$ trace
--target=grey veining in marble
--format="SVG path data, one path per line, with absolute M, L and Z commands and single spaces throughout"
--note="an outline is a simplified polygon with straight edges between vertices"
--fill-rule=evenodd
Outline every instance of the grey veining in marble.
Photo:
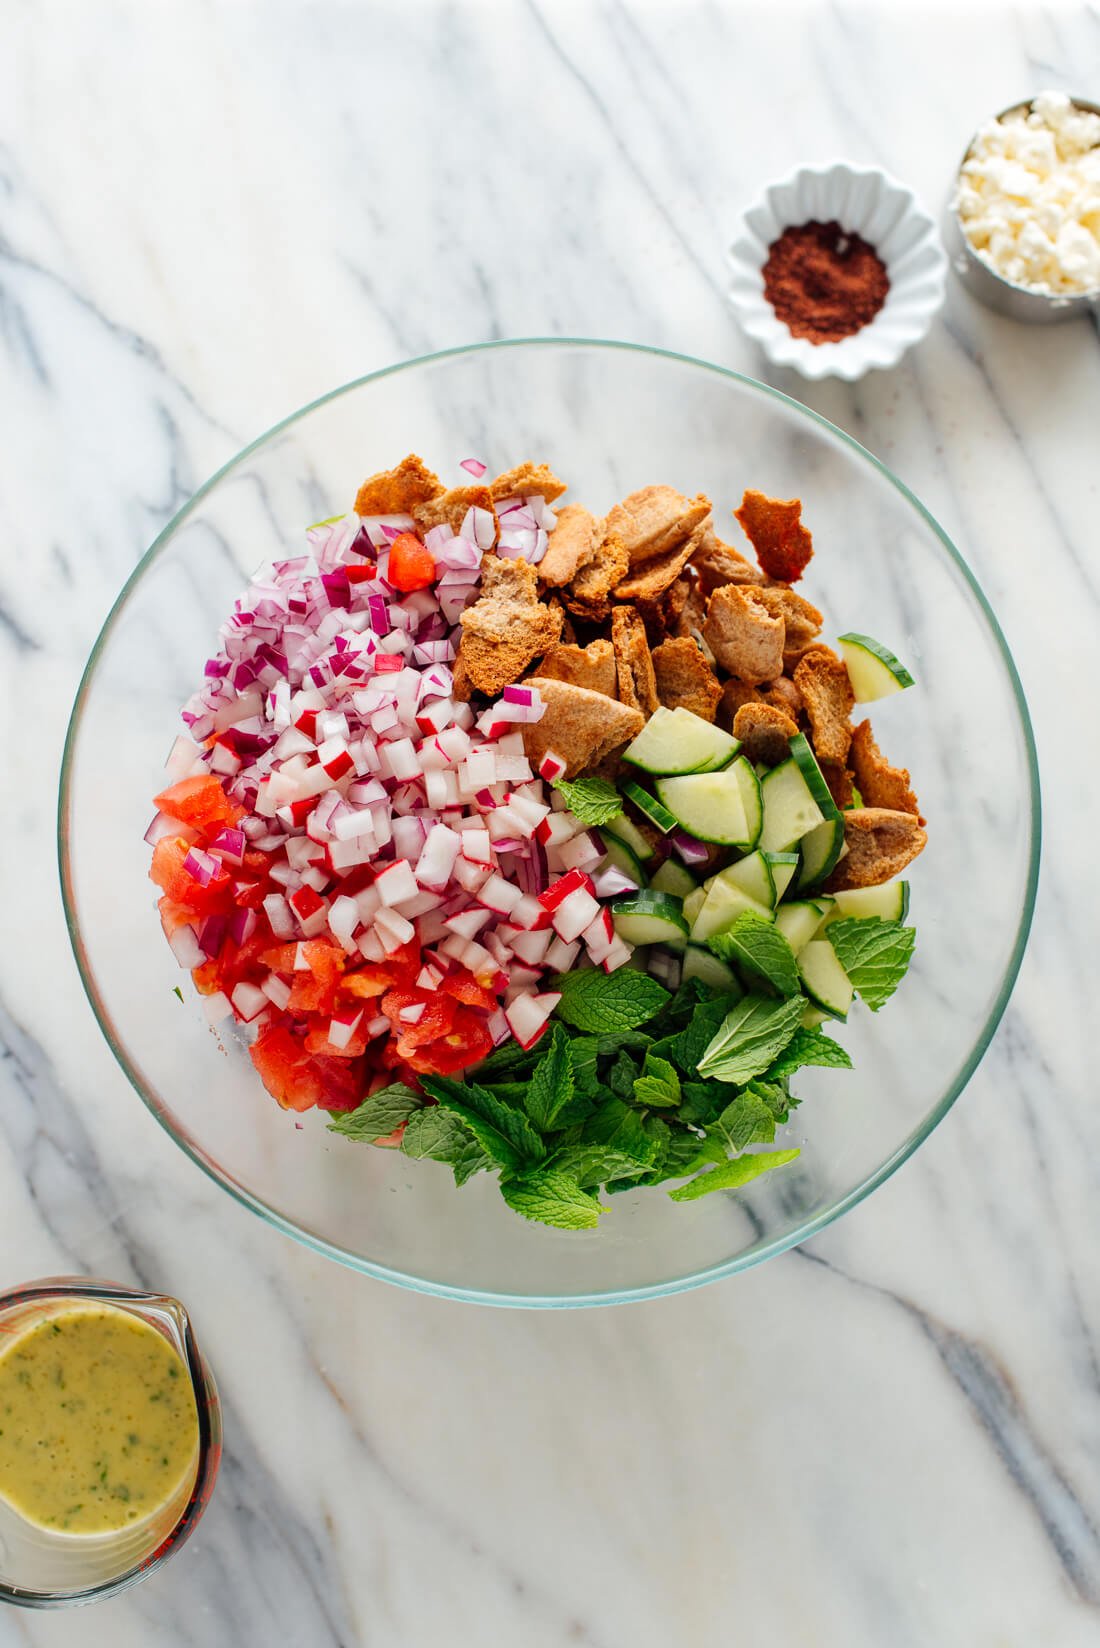
M 1083 1648 L 1100 1640 L 1100 1110 L 1094 1098 L 1097 746 L 1090 674 L 1100 623 L 1100 345 L 1094 324 L 1030 332 L 976 308 L 955 286 L 929 340 L 896 371 L 850 387 L 773 377 L 891 463 L 960 543 L 999 613 L 1028 691 L 1042 760 L 1047 826 L 1039 911 L 1020 982 L 992 1049 L 951 1115 L 898 1177 L 805 1249 L 712 1289 L 617 1311 L 538 1315 L 483 1311 L 399 1293 L 318 1260 L 228 1201 L 162 1135 L 115 1067 L 79 988 L 56 892 L 52 818 L 64 724 L 84 659 L 120 584 L 173 509 L 242 443 L 329 387 L 406 355 L 484 337 L 552 333 L 629 338 L 768 375 L 725 309 L 723 250 L 739 205 L 797 162 L 838 157 L 883 164 L 938 205 L 966 136 L 987 112 L 1046 84 L 1086 93 L 1100 78 L 1097 5 L 734 4 L 726 0 L 395 0 L 237 5 L 9 0 L 0 6 L 0 796 L 0 1282 L 73 1268 L 159 1284 L 189 1301 L 226 1398 L 228 1453 L 214 1504 L 190 1546 L 149 1585 L 76 1617 L 0 1613 L 2 1646 L 433 1648 L 513 1641 L 525 1648 L 705 1648 L 732 1640 L 796 1648 Z

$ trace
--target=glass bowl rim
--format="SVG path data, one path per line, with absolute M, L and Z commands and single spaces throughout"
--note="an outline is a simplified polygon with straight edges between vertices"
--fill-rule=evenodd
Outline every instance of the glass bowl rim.
M 358 1272 L 421 1294 L 504 1308 L 569 1309 L 637 1302 L 680 1293 L 746 1270 L 805 1242 L 864 1200 L 902 1166 L 943 1119 L 973 1076 L 999 1025 L 1019 973 L 1034 914 L 1041 853 L 1041 797 L 1035 737 L 1019 673 L 999 623 L 973 572 L 947 533 L 914 493 L 873 453 L 817 411 L 772 386 L 725 366 L 655 346 L 596 338 L 532 336 L 482 342 L 430 352 L 369 372 L 329 391 L 277 422 L 234 455 L 201 485 L 162 528 L 123 585 L 106 618 L 83 671 L 66 732 L 58 795 L 57 850 L 65 919 L 79 974 L 97 1022 L 121 1069 L 153 1117 L 184 1153 L 227 1193 L 273 1227 L 309 1248 Z M 1013 694 L 1028 766 L 1029 850 L 1025 888 L 1015 940 L 993 1004 L 959 1073 L 924 1119 L 879 1166 L 850 1191 L 793 1230 L 747 1253 L 658 1283 L 577 1295 L 526 1295 L 486 1291 L 427 1279 L 374 1262 L 302 1227 L 222 1172 L 218 1164 L 176 1132 L 150 1093 L 113 1028 L 82 945 L 67 849 L 74 755 L 83 709 L 98 664 L 131 593 L 208 493 L 269 442 L 322 407 L 368 384 L 444 361 L 531 348 L 551 351 L 574 348 L 647 356 L 694 368 L 737 383 L 782 405 L 836 437 L 884 478 L 931 530 L 961 574 L 979 608 L 999 653 Z

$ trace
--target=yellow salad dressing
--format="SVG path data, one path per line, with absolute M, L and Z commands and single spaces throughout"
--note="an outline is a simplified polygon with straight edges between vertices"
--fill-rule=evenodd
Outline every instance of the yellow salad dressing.
M 168 1339 L 128 1311 L 101 1305 L 72 1309 L 43 1319 L 0 1348 L 0 1494 L 27 1520 L 51 1530 L 76 1534 L 113 1533 L 146 1519 L 178 1492 L 186 1475 L 195 1472 L 199 1437 L 196 1404 L 187 1368 Z

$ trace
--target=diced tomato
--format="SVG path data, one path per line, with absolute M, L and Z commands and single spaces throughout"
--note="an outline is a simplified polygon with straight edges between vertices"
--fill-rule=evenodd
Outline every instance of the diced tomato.
M 189 924 L 194 920 L 195 912 L 187 906 L 176 902 L 165 893 L 158 901 L 158 909 L 165 936 L 169 938 L 182 926 Z
M 218 779 L 212 775 L 197 775 L 180 780 L 155 797 L 155 805 L 170 816 L 190 825 L 207 831 L 236 824 L 244 815 L 245 809 L 228 797 Z
M 428 587 L 436 580 L 435 562 L 430 550 L 411 532 L 402 532 L 391 542 L 386 579 L 393 587 L 403 592 L 411 592 Z
M 204 995 L 211 995 L 217 992 L 220 987 L 219 967 L 216 959 L 210 959 L 192 970 L 192 978 L 198 991 Z
M 472 1009 L 460 1007 L 456 1010 L 452 1027 L 446 1035 L 430 1044 L 403 1055 L 409 1067 L 417 1073 L 448 1075 L 467 1068 L 483 1059 L 492 1049 L 492 1039 L 483 1017 Z
M 430 996 L 423 1006 L 423 1010 L 416 1022 L 407 1022 L 390 1014 L 397 1037 L 397 1050 L 402 1057 L 409 1057 L 416 1049 L 436 1042 L 445 1037 L 453 1028 L 457 1010 L 456 1005 L 451 999 L 441 995 Z M 386 1003 L 404 993 L 395 991 L 383 998 L 383 1011 L 387 1011 Z
M 323 1095 L 323 1086 L 319 1072 L 305 1052 L 303 1043 L 292 1036 L 284 1026 L 277 1025 L 261 1035 L 250 1049 L 250 1056 L 267 1089 L 284 1109 L 304 1111 L 319 1103 Z
M 444 979 L 440 987 L 442 992 L 453 997 L 457 1001 L 469 1006 L 477 1007 L 487 1012 L 493 1011 L 498 1005 L 497 997 L 491 990 L 484 988 L 465 968 L 460 970 Z
M 309 1061 L 321 1084 L 323 1095 L 319 1102 L 323 1108 L 332 1111 L 348 1111 L 356 1109 L 365 1097 L 366 1089 L 365 1061 L 361 1059 L 338 1058 L 316 1055 Z
M 272 971 L 288 974 L 294 974 L 296 964 L 298 947 L 297 943 L 286 943 L 272 946 L 261 952 L 260 960 Z
M 372 999 L 382 995 L 393 986 L 394 981 L 390 973 L 383 965 L 369 964 L 343 975 L 340 986 L 341 993 L 348 994 L 356 998 Z
M 188 843 L 179 837 L 165 837 L 155 845 L 149 875 L 172 902 L 194 913 L 206 914 L 232 909 L 232 878 L 220 869 L 205 887 L 183 867 L 189 849 Z
M 359 1025 L 344 1050 L 336 1047 L 329 1041 L 328 1033 L 330 1018 L 325 1015 L 315 1015 L 312 1020 L 310 1029 L 306 1036 L 305 1045 L 307 1052 L 313 1055 L 325 1055 L 333 1058 L 347 1060 L 359 1057 L 365 1052 L 368 1042 L 364 1021 Z
M 335 1005 L 336 992 L 344 971 L 345 959 L 342 950 L 324 940 L 313 940 L 305 943 L 301 949 L 308 968 L 295 970 L 289 1006 L 291 1011 L 315 1012 L 331 1014 Z
M 348 579 L 349 585 L 370 580 L 378 574 L 374 562 L 366 561 L 345 566 L 343 570 Z

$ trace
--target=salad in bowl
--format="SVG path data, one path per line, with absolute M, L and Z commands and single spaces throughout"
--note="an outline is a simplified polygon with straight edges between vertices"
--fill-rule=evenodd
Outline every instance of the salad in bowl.
M 487 1172 L 515 1214 L 567 1230 L 595 1228 L 616 1192 L 659 1186 L 679 1203 L 738 1187 L 795 1159 L 798 1148 L 770 1148 L 798 1102 L 791 1083 L 803 1066 L 849 1067 L 852 1059 L 832 1032 L 853 1011 L 878 1011 L 902 980 L 915 944 L 903 871 L 926 845 L 926 827 L 907 771 L 888 762 L 858 707 L 914 685 L 888 646 L 860 632 L 823 640 L 823 614 L 797 588 L 814 554 L 799 502 L 745 490 L 736 511 L 738 544 L 719 537 L 711 498 L 646 483 L 598 516 L 545 463 L 526 461 L 493 478 L 477 459 L 449 486 L 413 455 L 362 482 L 351 511 L 308 528 L 300 552 L 267 560 L 228 614 L 184 715 L 147 837 L 163 932 L 220 1034 L 245 1038 L 257 1078 L 286 1112 L 326 1111 L 334 1135 L 449 1165 L 457 1186 Z

